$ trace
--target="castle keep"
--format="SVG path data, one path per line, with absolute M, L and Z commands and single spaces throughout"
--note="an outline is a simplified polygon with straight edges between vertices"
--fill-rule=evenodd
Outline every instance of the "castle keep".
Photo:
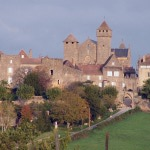
M 45 57 L 43 58 L 32 58 L 32 51 L 30 50 L 29 54 L 26 54 L 24 50 L 21 50 L 18 55 L 7 55 L 1 52 L 0 55 L 0 67 L 1 71 L 0 76 L 0 80 L 7 80 L 9 84 L 13 83 L 13 76 L 18 68 L 25 67 L 30 67 L 34 69 L 37 66 L 45 66 L 48 70 L 51 77 L 53 86 L 63 87 L 68 85 L 72 82 L 79 81 L 84 82 L 88 80 L 92 81 L 96 86 L 103 87 L 109 85 L 116 86 L 120 94 L 123 94 L 124 90 L 136 90 L 136 82 L 137 78 L 135 70 L 131 65 L 131 58 L 130 49 L 126 47 L 124 43 L 120 44 L 119 48 L 111 48 L 112 31 L 105 21 L 97 28 L 96 33 L 97 41 L 87 38 L 83 43 L 79 43 L 79 41 L 75 38 L 73 34 L 71 34 L 63 41 L 64 45 L 64 59 L 58 59 Z

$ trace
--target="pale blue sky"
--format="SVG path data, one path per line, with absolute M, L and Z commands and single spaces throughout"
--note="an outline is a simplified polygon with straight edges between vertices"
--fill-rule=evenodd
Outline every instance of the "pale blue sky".
M 55 57 L 59 58 L 63 58 L 63 40 L 71 33 L 77 38 L 80 43 L 86 40 L 88 37 L 96 41 L 96 30 L 104 20 L 108 23 L 113 32 L 112 43 L 112 48 L 118 48 L 122 40 L 122 39 L 127 47 L 131 46 L 130 47 L 132 55 L 132 63 L 135 67 L 138 57 L 148 53 L 150 53 L 150 10 L 149 8 L 150 4 L 149 0 L 83 0 L 17 0 L 0 0 L 0 50 L 7 54 L 15 54 L 19 53 L 20 49 L 24 49 L 27 53 L 32 48 L 34 57 L 43 56 Z

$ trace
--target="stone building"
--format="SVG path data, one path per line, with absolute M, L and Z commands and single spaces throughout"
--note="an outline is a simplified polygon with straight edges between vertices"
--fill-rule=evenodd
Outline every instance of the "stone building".
M 140 89 L 143 85 L 145 80 L 149 79 L 150 77 L 150 54 L 146 54 L 148 55 L 145 55 L 141 58 L 138 60 L 138 86 Z
M 125 90 L 136 90 L 136 82 L 137 78 L 135 70 L 131 65 L 131 56 L 130 49 L 125 47 L 125 44 L 122 42 L 118 48 L 111 48 L 112 31 L 105 20 L 96 30 L 96 35 L 97 41 L 93 40 L 89 38 L 82 43 L 78 43 L 80 42 L 75 38 L 73 34 L 71 34 L 63 41 L 64 45 L 64 58 L 62 59 L 45 57 L 41 58 L 32 58 L 32 50 L 30 50 L 28 55 L 24 50 L 20 51 L 18 55 L 7 55 L 0 52 L 0 67 L 1 71 L 0 76 L 0 80 L 6 80 L 9 84 L 13 82 L 13 76 L 18 68 L 25 67 L 29 67 L 33 69 L 38 66 L 44 66 L 48 71 L 52 79 L 52 86 L 57 86 L 62 88 L 68 85 L 72 82 L 79 81 L 84 82 L 88 80 L 92 81 L 96 85 L 100 87 L 104 87 L 108 85 L 115 86 L 119 91 L 120 95 L 124 95 L 123 94 Z

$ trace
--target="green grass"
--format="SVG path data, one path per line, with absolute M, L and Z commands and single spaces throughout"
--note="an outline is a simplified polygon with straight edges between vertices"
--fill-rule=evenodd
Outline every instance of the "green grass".
M 150 114 L 148 113 L 141 112 L 137 112 L 129 116 L 125 119 L 122 121 L 114 123 L 100 130 L 101 129 L 96 129 L 90 132 L 88 137 L 87 138 L 74 141 L 71 142 L 68 147 L 68 150 L 74 150 L 76 147 L 76 150 L 105 150 L 105 136 L 106 132 L 109 132 L 109 150 L 149 150 L 150 148 Z

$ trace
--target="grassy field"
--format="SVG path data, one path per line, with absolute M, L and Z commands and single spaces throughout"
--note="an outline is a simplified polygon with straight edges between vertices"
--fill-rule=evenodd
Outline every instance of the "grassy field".
M 138 113 L 134 113 L 134 114 L 129 116 L 125 119 L 122 121 L 114 123 L 106 127 L 101 130 L 100 129 L 96 129 L 90 132 L 89 136 L 87 138 L 74 141 L 69 144 L 68 149 L 69 150 L 105 150 L 105 136 L 106 132 L 109 132 L 109 150 L 150 150 L 150 113 L 139 112 Z

